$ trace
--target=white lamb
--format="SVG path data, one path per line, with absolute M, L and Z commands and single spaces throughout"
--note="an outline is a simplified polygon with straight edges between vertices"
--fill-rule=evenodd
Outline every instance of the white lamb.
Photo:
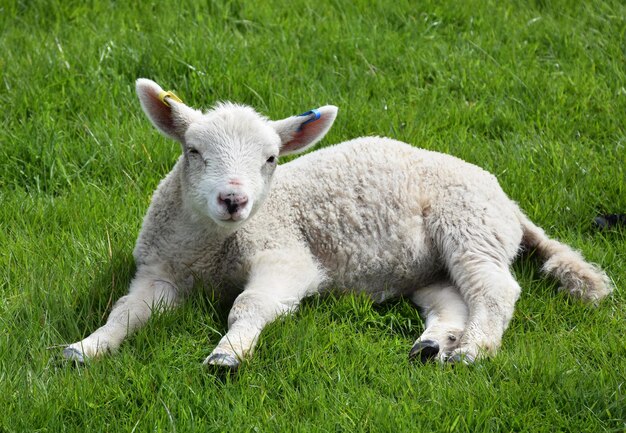
M 536 250 L 545 261 L 543 271 L 559 279 L 564 289 L 575 296 L 595 303 L 613 291 L 608 276 L 567 246 L 549 238 L 503 192 L 494 176 L 475 166 L 448 155 L 419 149 L 391 139 L 374 137 L 360 138 L 305 155 L 278 167 L 277 157 L 307 150 L 324 136 L 336 118 L 337 107 L 327 106 L 278 121 L 270 121 L 247 106 L 224 103 L 203 114 L 191 108 L 150 80 L 140 78 L 135 85 L 144 111 L 159 131 L 182 144 L 183 154 L 155 192 L 133 253 L 138 267 L 128 293 L 115 304 L 105 325 L 83 340 L 67 346 L 63 355 L 79 362 L 118 349 L 124 338 L 144 324 L 153 311 L 176 307 L 199 279 L 221 289 L 241 288 L 228 317 L 228 331 L 204 362 L 234 368 L 251 353 L 264 326 L 280 315 L 294 311 L 304 297 L 329 290 L 365 292 L 377 301 L 400 296 L 410 297 L 424 312 L 426 329 L 411 349 L 410 356 L 425 360 L 473 362 L 478 357 L 495 354 L 511 318 L 521 289 L 508 268 L 522 246 Z

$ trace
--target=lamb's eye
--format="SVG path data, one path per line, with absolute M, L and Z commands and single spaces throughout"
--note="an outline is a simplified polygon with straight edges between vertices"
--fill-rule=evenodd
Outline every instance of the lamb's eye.
M 196 156 L 200 155 L 200 153 L 197 149 L 193 148 L 189 148 L 188 151 L 189 155 L 192 156 Z
M 274 156 L 272 156 L 268 158 L 266 162 L 270 164 L 272 164 L 276 162 L 276 157 Z

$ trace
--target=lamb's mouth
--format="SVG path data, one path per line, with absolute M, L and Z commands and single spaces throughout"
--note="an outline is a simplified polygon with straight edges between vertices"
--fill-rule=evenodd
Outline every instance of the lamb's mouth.
M 232 227 L 240 224 L 244 222 L 248 217 L 240 214 L 228 214 L 226 215 L 221 215 L 213 220 L 218 224 L 224 227 Z
M 229 215 L 226 219 L 222 219 L 223 222 L 230 223 L 235 223 L 244 221 L 246 218 L 239 215 Z

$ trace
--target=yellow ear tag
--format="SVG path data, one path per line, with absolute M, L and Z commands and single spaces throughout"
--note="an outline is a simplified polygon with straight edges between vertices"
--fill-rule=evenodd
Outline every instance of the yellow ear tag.
M 169 107 L 170 105 L 166 100 L 166 98 L 170 98 L 177 102 L 182 103 L 184 102 L 176 95 L 171 91 L 161 91 L 158 96 L 159 100 L 165 105 Z

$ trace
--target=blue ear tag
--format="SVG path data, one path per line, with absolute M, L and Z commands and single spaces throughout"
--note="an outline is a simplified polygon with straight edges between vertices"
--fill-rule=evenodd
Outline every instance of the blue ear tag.
M 320 119 L 321 115 L 320 111 L 317 109 L 313 109 L 311 110 L 306 112 L 299 115 L 298 116 L 298 117 L 302 117 L 314 115 L 314 116 L 310 118 L 301 124 L 299 130 L 301 130 L 303 126 L 307 124 L 315 121 Z

